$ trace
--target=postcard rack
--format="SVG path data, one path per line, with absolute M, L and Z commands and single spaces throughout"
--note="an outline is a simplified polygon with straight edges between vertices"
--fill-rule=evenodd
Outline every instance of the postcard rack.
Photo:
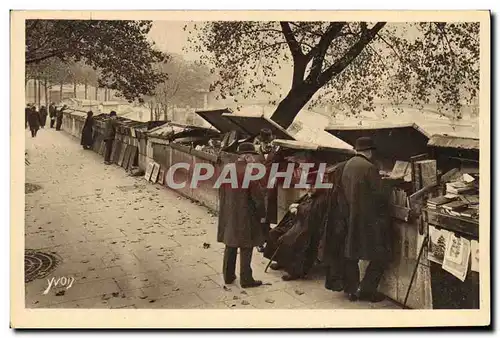
M 471 261 L 467 263 L 467 272 L 463 281 L 443 269 L 442 265 L 429 259 L 431 278 L 433 309 L 479 309 L 479 273 L 471 270 Z M 425 208 L 422 209 L 424 223 L 428 234 L 430 234 L 430 227 L 440 230 L 445 230 L 450 232 L 456 237 L 462 237 L 470 241 L 479 241 L 479 224 L 477 220 L 469 219 L 462 217 L 444 214 L 438 211 Z M 470 260 L 474 256 L 471 254 Z M 429 251 L 428 259 L 431 253 Z

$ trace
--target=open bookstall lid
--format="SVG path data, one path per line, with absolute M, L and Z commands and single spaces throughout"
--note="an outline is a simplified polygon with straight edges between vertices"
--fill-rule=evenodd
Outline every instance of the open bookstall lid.
M 330 126 L 324 129 L 329 133 L 355 147 L 356 140 L 360 137 L 372 137 L 378 152 L 382 157 L 403 160 L 419 154 L 428 152 L 428 143 L 430 135 L 416 124 L 377 124 L 372 126 Z
M 244 114 L 222 114 L 222 117 L 226 118 L 243 129 L 244 129 L 247 134 L 251 136 L 257 136 L 261 130 L 265 128 L 270 129 L 273 134 L 276 138 L 288 140 L 294 140 L 295 138 L 289 134 L 286 130 L 273 121 L 269 119 L 262 115 Z
M 245 133 L 244 129 L 243 129 L 238 125 L 234 123 L 230 120 L 222 116 L 224 114 L 232 114 L 232 111 L 228 109 L 217 109 L 219 110 L 199 111 L 195 113 L 201 117 L 213 126 L 222 133 L 226 133 L 235 130 L 241 133 Z
M 309 150 L 316 151 L 321 150 L 332 151 L 347 154 L 355 154 L 355 151 L 353 149 L 339 148 L 324 146 L 319 145 L 314 143 L 294 140 L 273 139 L 273 144 L 284 148 L 302 150 Z
M 433 135 L 430 139 L 428 145 L 433 147 L 448 148 L 460 149 L 473 150 L 479 150 L 479 139 L 477 138 L 460 137 L 447 135 Z

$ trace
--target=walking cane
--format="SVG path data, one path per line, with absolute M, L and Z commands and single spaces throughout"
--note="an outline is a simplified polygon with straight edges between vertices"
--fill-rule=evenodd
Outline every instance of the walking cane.
M 270 259 L 270 260 L 265 269 L 264 272 L 267 273 L 267 271 L 270 265 L 272 264 L 273 260 L 275 257 L 277 253 L 280 248 L 280 246 L 277 247 L 277 248 Z
M 417 262 L 413 271 L 412 275 L 408 289 L 406 293 L 405 299 L 403 305 L 403 309 L 407 309 L 407 306 L 406 306 L 409 295 L 418 267 L 423 251 L 424 247 L 426 246 L 429 239 L 429 235 L 427 234 L 424 238 L 423 242 L 418 255 Z

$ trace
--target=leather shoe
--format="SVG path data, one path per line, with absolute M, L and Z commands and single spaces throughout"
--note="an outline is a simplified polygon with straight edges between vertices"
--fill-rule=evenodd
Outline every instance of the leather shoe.
M 241 287 L 244 288 L 249 288 L 261 286 L 263 284 L 262 281 L 258 280 L 254 280 L 247 283 L 241 283 Z
M 277 263 L 276 262 L 272 263 L 269 267 L 271 268 L 269 269 L 275 270 L 279 270 L 283 268 Z
M 361 291 L 358 291 L 356 294 L 359 300 L 365 301 L 369 301 L 373 303 L 377 303 L 382 301 L 386 298 L 382 293 L 378 292 L 369 293 L 365 293 Z
M 296 280 L 301 278 L 300 276 L 296 275 L 295 275 L 286 274 L 282 276 L 282 280 L 285 281 L 289 281 Z
M 346 293 L 347 295 L 348 300 L 352 302 L 354 302 L 358 300 L 358 296 L 357 293 Z

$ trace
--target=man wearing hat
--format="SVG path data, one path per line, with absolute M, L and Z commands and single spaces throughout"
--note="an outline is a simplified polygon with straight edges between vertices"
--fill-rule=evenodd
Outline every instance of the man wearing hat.
M 116 122 L 117 114 L 115 111 L 111 111 L 108 120 L 106 121 L 104 133 L 105 149 L 104 163 L 107 165 L 111 165 L 111 157 L 114 139 L 115 139 L 116 129 Z
M 272 142 L 275 138 L 271 130 L 267 128 L 262 128 L 258 136 L 256 136 L 254 140 L 254 144 L 256 147 L 258 152 L 263 155 L 265 156 L 269 154 L 272 150 Z
M 238 177 L 238 188 L 233 188 L 229 185 L 221 185 L 220 190 L 220 207 L 217 238 L 218 242 L 225 243 L 223 262 L 223 273 L 225 284 L 232 284 L 236 278 L 235 270 L 238 247 L 240 254 L 240 285 L 244 288 L 261 286 L 262 282 L 253 278 L 251 263 L 253 248 L 263 244 L 265 239 L 262 226 L 266 221 L 265 216 L 264 195 L 265 187 L 258 181 L 252 181 L 247 188 L 241 187 L 242 177 Z M 245 142 L 238 146 L 238 157 L 236 161 L 236 169 L 239 174 L 243 174 L 248 163 L 263 163 L 263 157 L 256 152 L 253 143 Z
M 378 302 L 384 299 L 383 295 L 377 292 L 378 286 L 391 255 L 390 244 L 390 225 L 387 213 L 388 207 L 388 198 L 383 191 L 382 180 L 378 169 L 374 164 L 376 148 L 372 139 L 368 137 L 362 137 L 356 140 L 355 147 L 357 154 L 346 162 L 342 175 L 341 183 L 348 207 L 346 236 L 345 241 L 345 271 L 344 290 L 351 301 L 366 300 L 373 302 Z M 363 279 L 360 283 L 359 260 L 366 260 L 370 262 Z

